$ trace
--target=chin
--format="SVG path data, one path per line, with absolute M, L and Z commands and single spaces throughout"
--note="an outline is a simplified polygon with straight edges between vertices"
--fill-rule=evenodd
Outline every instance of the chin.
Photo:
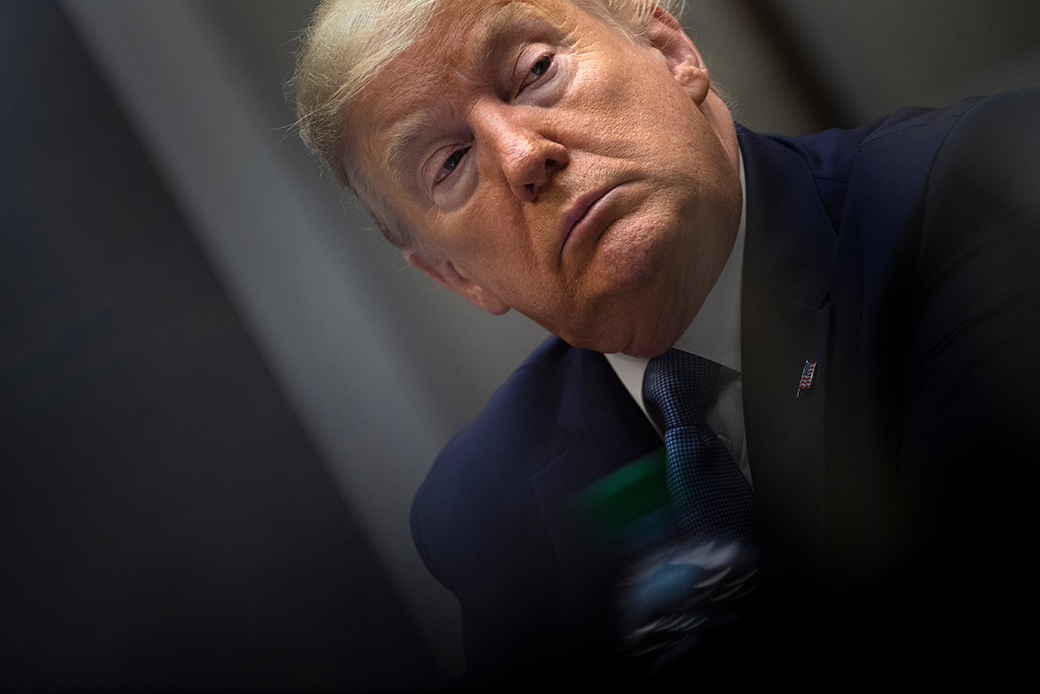
M 555 329 L 542 325 L 573 346 L 603 353 L 623 353 L 636 357 L 652 358 L 670 349 L 682 334 L 686 326 L 681 321 L 663 322 L 659 317 L 669 312 L 655 301 L 646 302 L 658 309 L 644 308 L 645 303 L 641 301 L 639 306 L 633 308 L 616 307 L 610 316 L 604 315 L 602 311 L 597 313 L 599 317 L 593 321 L 585 321 L 579 326 Z
M 679 328 L 665 329 L 664 326 L 655 325 L 648 329 L 633 334 L 627 344 L 612 351 L 624 353 L 629 356 L 640 358 L 652 358 L 664 353 L 672 347 L 682 334 L 683 329 Z
M 630 218 L 621 220 L 613 225 L 603 234 L 596 249 L 596 259 L 607 284 L 612 285 L 618 290 L 631 289 L 651 281 L 656 274 L 674 258 L 681 244 L 680 224 L 669 215 L 644 215 L 649 218 Z
M 681 334 L 662 338 L 641 339 L 632 337 L 620 331 L 598 336 L 585 336 L 581 337 L 561 335 L 559 336 L 573 346 L 606 354 L 620 353 L 639 358 L 653 358 L 670 349 Z
M 565 311 L 557 311 L 557 316 L 565 316 L 564 320 L 535 321 L 573 346 L 606 353 L 622 352 L 636 357 L 653 357 L 667 351 L 681 335 L 693 316 L 686 316 L 690 302 L 678 300 L 680 296 L 691 296 L 697 293 L 686 281 L 690 272 L 696 261 L 685 261 L 678 224 L 667 224 L 667 215 L 654 215 L 649 218 L 629 219 L 610 228 L 600 239 L 594 258 L 574 295 L 581 298 Z

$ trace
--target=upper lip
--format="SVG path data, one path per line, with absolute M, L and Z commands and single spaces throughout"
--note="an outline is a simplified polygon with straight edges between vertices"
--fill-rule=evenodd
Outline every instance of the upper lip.
M 590 208 L 616 186 L 609 185 L 578 196 L 573 202 L 562 219 L 561 230 L 562 245 L 565 245 L 576 225 L 583 219 Z

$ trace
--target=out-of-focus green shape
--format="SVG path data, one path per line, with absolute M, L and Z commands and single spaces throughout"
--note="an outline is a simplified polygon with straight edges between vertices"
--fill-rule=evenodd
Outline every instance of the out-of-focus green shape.
M 599 480 L 577 494 L 574 499 L 574 513 L 590 535 L 603 544 L 631 544 L 657 535 L 672 522 L 665 475 L 665 449 L 662 447 Z

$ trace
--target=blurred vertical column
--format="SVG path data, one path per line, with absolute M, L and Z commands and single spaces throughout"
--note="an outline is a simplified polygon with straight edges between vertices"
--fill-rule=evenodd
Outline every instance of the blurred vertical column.
M 254 335 L 348 503 L 357 514 L 432 651 L 448 673 L 462 671 L 457 602 L 428 573 L 411 545 L 407 509 L 428 465 L 453 428 L 404 345 L 370 268 L 360 261 L 372 255 L 366 251 L 351 256 L 329 240 L 344 226 L 369 227 L 358 213 L 344 208 L 329 186 L 314 185 L 315 168 L 299 147 L 279 146 L 284 135 L 271 127 L 279 120 L 207 13 L 198 4 L 187 2 L 138 3 L 115 0 L 68 0 L 63 6 L 98 63 Z

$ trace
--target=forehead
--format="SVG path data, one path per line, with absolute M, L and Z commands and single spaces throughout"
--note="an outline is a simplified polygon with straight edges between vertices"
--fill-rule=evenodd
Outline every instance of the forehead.
M 415 42 L 381 70 L 373 81 L 377 92 L 389 87 L 414 73 L 416 66 L 422 66 L 424 71 L 437 72 L 463 71 L 467 68 L 478 67 L 489 58 L 500 42 L 509 38 L 510 33 L 534 24 L 545 23 L 561 28 L 574 6 L 567 0 L 439 0 L 428 25 L 419 34 Z
M 415 42 L 383 68 L 351 108 L 348 149 L 357 152 L 365 169 L 375 167 L 392 178 L 403 152 L 427 130 L 457 115 L 462 102 L 461 95 L 485 87 L 493 90 L 494 70 L 499 53 L 508 49 L 513 40 L 541 30 L 546 39 L 566 33 L 570 15 L 577 9 L 566 0 L 440 0 L 432 18 Z

